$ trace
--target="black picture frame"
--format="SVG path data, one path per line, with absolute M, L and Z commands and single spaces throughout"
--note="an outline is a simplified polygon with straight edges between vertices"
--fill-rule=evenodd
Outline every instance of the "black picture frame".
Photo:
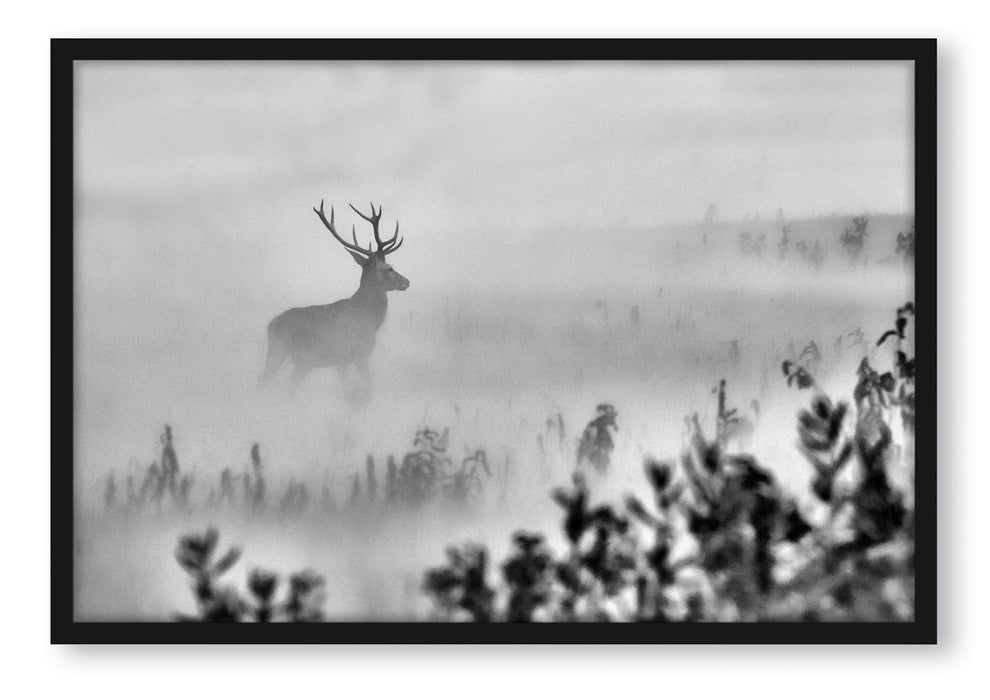
M 52 247 L 52 285 L 51 643 L 327 643 L 582 644 L 586 643 L 827 644 L 928 644 L 937 643 L 936 578 L 936 60 L 936 39 L 389 39 L 385 40 L 345 39 L 51 39 L 51 237 L 63 244 Z M 65 474 L 73 465 L 75 386 L 73 288 L 74 267 L 73 248 L 63 243 L 73 238 L 73 65 L 75 61 L 164 60 L 228 61 L 375 60 L 622 61 L 910 61 L 914 63 L 915 219 L 918 231 L 916 265 L 917 355 L 924 370 L 917 377 L 916 458 L 916 591 L 915 621 L 908 623 L 701 623 L 653 624 L 558 623 L 530 625 L 415 622 L 331 622 L 319 624 L 205 625 L 141 622 L 82 622 L 74 620 L 74 481 Z

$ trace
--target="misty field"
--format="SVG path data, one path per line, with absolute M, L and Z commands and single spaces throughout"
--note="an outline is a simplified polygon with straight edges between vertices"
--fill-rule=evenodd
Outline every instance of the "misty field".
M 799 449 L 796 417 L 812 396 L 789 385 L 780 368 L 786 359 L 805 366 L 832 400 L 851 402 L 862 358 L 882 372 L 892 368 L 889 348 L 876 345 L 900 306 L 913 299 L 913 274 L 896 250 L 896 235 L 912 228 L 909 216 L 872 216 L 863 254 L 851 263 L 840 241 L 850 216 L 788 222 L 785 245 L 780 221 L 603 230 L 575 229 L 464 235 L 457 249 L 429 250 L 429 232 L 409 232 L 409 261 L 398 253 L 393 265 L 412 282 L 408 291 L 389 294 L 389 311 L 372 358 L 370 395 L 357 399 L 334 370 L 314 373 L 293 397 L 280 384 L 259 390 L 267 321 L 290 306 L 331 301 L 356 289 L 358 273 L 341 251 L 330 251 L 317 232 L 309 239 L 330 284 L 293 287 L 291 277 L 267 288 L 265 275 L 221 273 L 215 284 L 200 267 L 198 278 L 149 279 L 139 289 L 104 286 L 79 290 L 84 321 L 78 331 L 76 612 L 80 619 L 166 619 L 195 611 L 188 578 L 173 556 L 180 536 L 217 526 L 223 546 L 240 545 L 244 555 L 224 576 L 241 583 L 254 565 L 286 573 L 310 568 L 326 580 L 326 618 L 370 620 L 432 619 L 437 609 L 423 589 L 424 571 L 444 563 L 446 546 L 470 541 L 487 546 L 493 566 L 509 557 L 513 532 L 540 531 L 553 551 L 567 551 L 566 535 L 550 490 L 570 485 L 583 430 L 603 402 L 615 406 L 617 429 L 606 472 L 582 465 L 593 502 L 620 503 L 629 496 L 650 500 L 643 459 L 676 460 L 691 438 L 691 415 L 712 435 L 719 419 L 717 387 L 725 379 L 725 401 L 746 428 L 726 437 L 728 450 L 755 455 L 811 520 L 821 507 L 809 490 L 814 471 Z M 448 431 L 449 471 L 483 449 L 486 469 L 475 469 L 468 489 L 449 499 L 449 479 L 421 506 L 390 507 L 386 502 L 386 460 L 410 453 L 418 430 Z M 170 425 L 180 476 L 189 478 L 185 499 L 134 504 L 136 491 L 162 452 L 161 433 Z M 899 420 L 893 422 L 892 482 L 910 494 L 914 457 Z M 267 494 L 264 507 L 247 508 L 247 483 L 262 468 Z M 289 503 L 284 494 L 304 484 L 306 496 Z M 808 258 L 814 241 L 823 245 L 821 261 Z

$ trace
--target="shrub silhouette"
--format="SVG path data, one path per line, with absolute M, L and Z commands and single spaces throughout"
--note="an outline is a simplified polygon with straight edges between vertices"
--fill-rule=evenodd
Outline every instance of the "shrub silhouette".
M 708 439 L 697 415 L 688 419 L 689 436 L 678 463 L 647 457 L 642 468 L 654 500 L 650 505 L 629 494 L 621 506 L 594 504 L 587 478 L 578 470 L 570 487 L 553 489 L 550 496 L 562 510 L 561 526 L 568 551 L 555 554 L 541 533 L 520 530 L 512 537 L 512 551 L 501 567 L 502 581 L 488 583 L 484 564 L 466 568 L 462 553 L 446 567 L 428 570 L 423 587 L 442 618 L 523 622 L 536 621 L 873 620 L 904 620 L 913 618 L 913 515 L 905 495 L 891 485 L 887 467 L 893 437 L 884 409 L 900 404 L 913 388 L 914 362 L 899 345 L 895 352 L 896 373 L 878 373 L 864 361 L 857 375 L 855 412 L 824 394 L 808 369 L 794 362 L 783 363 L 788 385 L 814 391 L 809 407 L 798 412 L 798 446 L 811 467 L 810 492 L 826 513 L 813 517 L 752 454 L 731 454 L 718 434 L 734 414 L 724 406 L 725 384 L 721 383 L 715 438 Z M 485 547 L 472 544 L 470 561 L 488 563 Z M 894 336 L 903 342 L 906 323 L 899 322 L 879 342 Z M 898 320 L 914 313 L 912 303 L 898 310 Z M 678 550 L 694 552 L 674 558 Z
M 835 401 L 823 391 L 812 370 L 822 358 L 814 343 L 781 367 L 788 387 L 809 391 L 808 404 L 797 413 L 796 442 L 809 467 L 808 494 L 791 494 L 768 467 L 754 455 L 734 450 L 728 437 L 740 414 L 727 405 L 725 379 L 717 385 L 718 408 L 713 427 L 692 414 L 679 458 L 666 460 L 647 455 L 641 467 L 646 497 L 628 494 L 617 503 L 597 501 L 593 481 L 610 466 L 617 412 L 611 404 L 599 404 L 581 439 L 571 484 L 552 489 L 549 499 L 558 506 L 564 546 L 557 551 L 545 534 L 520 528 L 511 536 L 509 553 L 502 562 L 493 562 L 485 545 L 471 542 L 446 548 L 446 562 L 423 572 L 422 588 L 438 619 L 483 622 L 590 621 L 675 622 L 785 620 L 908 620 L 914 616 L 913 499 L 891 481 L 890 465 L 894 444 L 893 420 L 901 417 L 909 440 L 913 429 L 915 365 L 908 328 L 916 310 L 910 301 L 897 310 L 893 327 L 882 334 L 876 345 L 893 347 L 889 370 L 864 358 L 857 369 L 852 402 Z M 309 569 L 286 577 L 259 567 L 248 572 L 245 593 L 223 582 L 240 559 L 240 548 L 220 548 L 217 529 L 182 536 L 175 557 L 190 578 L 197 611 L 178 620 L 217 622 L 323 621 L 324 579 Z M 430 502 L 470 505 L 492 474 L 485 450 L 468 451 L 457 467 L 448 450 L 449 432 L 423 428 L 416 433 L 411 450 L 400 459 L 388 455 L 382 484 L 373 457 L 365 461 L 364 482 L 355 473 L 352 500 L 362 508 L 410 508 Z M 180 472 L 171 428 L 165 427 L 160 460 L 149 467 L 139 492 L 128 477 L 128 500 L 161 506 L 171 500 L 188 506 L 191 476 Z M 228 469 L 221 476 L 214 506 L 238 503 L 250 508 L 266 507 L 264 469 L 258 444 L 251 449 L 251 471 L 239 477 Z M 310 506 L 307 485 L 293 480 L 278 502 L 280 511 L 297 514 Z M 120 501 L 111 475 L 106 484 L 105 501 L 108 508 Z M 545 430 L 565 436 L 560 412 Z M 860 328 L 846 336 L 866 350 Z M 323 508 L 335 507 L 328 486 L 324 487 Z M 583 461 L 596 467 L 592 475 L 581 470 Z M 242 493 L 235 488 L 237 478 L 245 479 Z
M 248 574 L 247 587 L 251 597 L 243 595 L 234 586 L 220 585 L 219 579 L 237 563 L 241 554 L 240 548 L 232 547 L 222 556 L 215 558 L 219 536 L 218 529 L 210 527 L 205 532 L 186 535 L 181 538 L 175 555 L 180 566 L 191 576 L 193 592 L 197 607 L 197 616 L 179 615 L 176 619 L 183 622 L 317 622 L 323 619 L 322 606 L 325 599 L 323 578 L 311 571 L 306 570 L 290 575 L 289 589 L 284 600 L 280 602 L 274 599 L 279 585 L 279 576 L 271 571 L 255 568 Z
M 250 450 L 250 470 L 246 467 L 239 473 L 229 467 L 222 469 L 216 482 L 196 481 L 191 473 L 180 475 L 171 426 L 164 426 L 162 459 L 147 466 L 139 489 L 135 489 L 133 475 L 128 473 L 126 498 L 119 498 L 115 474 L 111 471 L 105 478 L 103 496 L 104 509 L 111 512 L 122 510 L 142 511 L 149 507 L 186 513 L 199 511 L 240 510 L 249 515 L 256 515 L 270 509 L 281 518 L 297 517 L 310 511 L 314 503 L 310 484 L 291 477 L 288 484 L 273 494 L 268 487 L 259 443 L 255 443 Z M 367 454 L 363 479 L 357 471 L 351 476 L 349 503 L 353 508 L 374 509 L 414 508 L 433 503 L 459 507 L 469 507 L 480 499 L 488 482 L 494 476 L 485 449 L 469 450 L 465 445 L 465 455 L 457 466 L 447 451 L 449 428 L 441 432 L 425 427 L 416 432 L 411 450 L 398 461 L 394 455 L 387 455 L 384 486 L 379 481 L 379 472 L 373 455 Z M 336 500 L 329 484 L 320 486 L 318 506 L 326 513 L 336 510 Z M 563 422 L 561 417 L 558 429 L 563 442 Z M 208 495 L 204 498 L 194 498 L 197 491 Z

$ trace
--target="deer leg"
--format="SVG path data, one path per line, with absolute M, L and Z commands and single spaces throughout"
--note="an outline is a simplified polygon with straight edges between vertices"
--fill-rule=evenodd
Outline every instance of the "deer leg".
M 338 369 L 343 397 L 345 401 L 349 406 L 356 407 L 362 405 L 362 390 L 359 382 L 352 381 L 351 376 L 348 369 L 349 365 L 346 363 L 338 365 Z
M 292 373 L 289 380 L 288 389 L 289 396 L 294 395 L 298 387 L 312 369 L 307 365 L 299 363 L 294 365 Z
M 363 358 L 356 361 L 355 365 L 359 373 L 365 381 L 367 385 L 371 385 L 371 378 L 368 358 Z
M 280 338 L 273 332 L 269 329 L 268 338 L 268 350 L 266 360 L 265 367 L 258 381 L 260 387 L 267 384 L 285 360 L 288 354 L 284 345 Z
M 344 363 L 337 365 L 339 380 L 341 392 L 349 402 L 354 391 L 355 385 L 349 370 L 349 363 Z
M 363 381 L 355 382 L 352 388 L 347 393 L 346 399 L 349 404 L 357 408 L 361 408 L 366 405 L 370 397 L 370 375 L 367 358 L 355 360 L 355 366 Z

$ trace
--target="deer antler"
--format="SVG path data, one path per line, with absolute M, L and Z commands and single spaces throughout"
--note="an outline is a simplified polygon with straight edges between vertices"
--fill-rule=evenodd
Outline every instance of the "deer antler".
M 381 206 L 376 214 L 374 203 L 370 203 L 371 209 L 371 216 L 366 216 L 352 205 L 349 203 L 350 208 L 362 218 L 372 224 L 375 239 L 380 249 L 382 242 L 379 236 L 379 224 L 381 216 Z
M 334 210 L 332 206 L 331 211 L 331 216 L 328 222 L 324 212 L 324 200 L 321 200 L 319 209 L 313 208 L 314 212 L 317 214 L 324 225 L 338 241 L 347 249 L 370 258 L 374 253 L 370 247 L 366 249 L 359 245 L 356 238 L 356 230 L 352 227 L 352 232 L 353 244 L 349 243 L 336 232 L 334 225 Z M 376 239 L 377 237 L 377 225 L 376 227 Z
M 371 211 L 370 217 L 365 215 L 351 204 L 349 204 L 352 210 L 365 220 L 372 224 L 374 237 L 378 247 L 378 253 L 383 256 L 387 255 L 397 250 L 401 245 L 403 241 L 401 239 L 396 243 L 399 233 L 399 224 L 397 220 L 395 232 L 393 237 L 383 242 L 380 237 L 379 230 L 379 224 L 382 213 L 382 208 L 380 204 L 376 213 L 374 203 L 370 203 Z

